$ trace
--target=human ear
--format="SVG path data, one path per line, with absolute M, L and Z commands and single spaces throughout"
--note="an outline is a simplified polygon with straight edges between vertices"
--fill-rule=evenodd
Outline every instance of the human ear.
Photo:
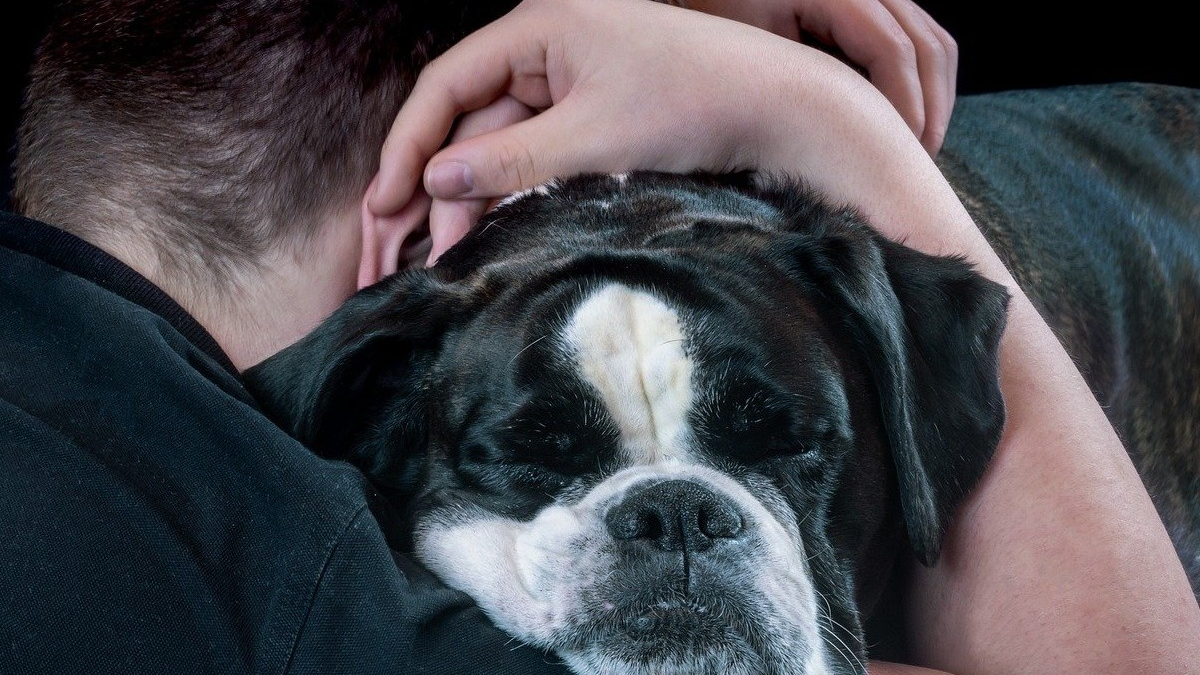
M 405 248 L 420 245 L 421 234 L 426 230 L 431 203 L 430 199 L 423 190 L 418 190 L 405 206 L 392 215 L 380 215 L 372 212 L 368 205 L 375 186 L 373 180 L 364 195 L 361 206 L 362 246 L 357 282 L 359 289 L 372 285 L 384 277 L 396 273 L 401 267 L 400 260 Z

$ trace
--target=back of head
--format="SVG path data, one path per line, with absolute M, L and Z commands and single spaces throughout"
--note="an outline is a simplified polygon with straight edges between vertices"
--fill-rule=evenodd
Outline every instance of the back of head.
M 359 200 L 377 167 L 380 148 L 394 116 L 422 66 L 468 32 L 499 16 L 510 4 L 454 0 L 65 0 L 38 51 L 20 130 L 14 201 L 19 210 L 97 243 L 135 244 L 152 251 L 163 274 L 211 285 L 258 264 L 265 252 L 311 239 L 324 219 Z

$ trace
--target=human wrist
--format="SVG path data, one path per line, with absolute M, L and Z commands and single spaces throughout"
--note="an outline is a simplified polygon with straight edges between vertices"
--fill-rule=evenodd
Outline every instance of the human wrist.
M 853 205 L 881 234 L 933 255 L 964 255 L 995 281 L 1012 286 L 1011 279 L 935 163 L 888 100 L 857 73 L 827 55 L 815 53 L 802 60 L 794 59 L 785 67 L 776 67 L 775 93 L 761 98 L 747 113 L 758 121 L 750 132 L 752 153 L 747 163 L 768 174 L 785 174 L 799 178 L 835 205 Z

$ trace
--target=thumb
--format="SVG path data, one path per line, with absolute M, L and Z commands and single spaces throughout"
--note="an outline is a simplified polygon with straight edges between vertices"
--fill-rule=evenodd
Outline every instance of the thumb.
M 498 197 L 541 184 L 555 177 L 587 172 L 617 170 L 623 155 L 621 143 L 601 142 L 606 133 L 591 113 L 576 114 L 586 107 L 573 105 L 571 101 L 564 101 L 525 121 L 479 136 L 449 145 L 430 160 L 424 175 L 425 190 L 433 197 L 441 199 Z

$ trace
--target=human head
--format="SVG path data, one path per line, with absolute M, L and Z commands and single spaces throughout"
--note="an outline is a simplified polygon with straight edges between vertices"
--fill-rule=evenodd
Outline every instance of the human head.
M 18 210 L 110 249 L 132 246 L 153 256 L 159 284 L 218 293 L 263 265 L 269 254 L 306 245 L 332 216 L 358 202 L 376 169 L 380 148 L 394 116 L 422 66 L 469 31 L 498 16 L 505 8 L 463 0 L 441 0 L 435 3 L 388 0 L 64 0 L 38 52 L 25 105 L 16 164 L 14 202 Z

